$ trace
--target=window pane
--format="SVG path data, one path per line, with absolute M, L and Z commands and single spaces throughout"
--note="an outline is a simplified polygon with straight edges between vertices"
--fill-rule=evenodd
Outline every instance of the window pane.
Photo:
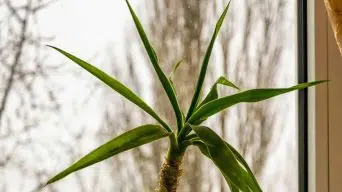
M 176 120 L 168 99 L 151 65 L 137 33 L 125 2 L 108 0 L 96 1 L 87 0 L 79 1 L 60 0 L 55 2 L 16 0 L 9 3 L 0 3 L 0 102 L 0 148 L 5 157 L 0 157 L 0 191 L 31 191 L 45 182 L 49 178 L 96 147 L 124 131 L 142 124 L 155 123 L 150 117 L 77 66 L 42 44 L 50 44 L 58 46 L 92 63 L 117 78 L 139 95 L 176 129 Z M 226 77 L 244 90 L 252 88 L 287 87 L 297 83 L 296 68 L 296 0 L 243 0 L 232 2 L 226 19 L 223 24 L 212 53 L 202 94 L 202 98 L 206 95 L 215 81 L 221 76 Z M 206 124 L 235 147 L 246 159 L 265 191 L 298 191 L 297 150 L 297 125 L 296 92 L 255 104 L 240 104 L 210 118 Z M 228 0 L 173 0 L 154 0 L 146 1 L 130 0 L 136 11 L 158 56 L 162 70 L 169 75 L 177 62 L 182 59 L 183 63 L 173 75 L 173 80 L 181 110 L 186 114 L 191 101 L 201 64 L 216 23 Z M 124 153 L 72 175 L 46 189 L 45 191 L 117 191 L 153 191 L 157 186 L 158 174 L 167 150 L 168 140 L 161 140 Z M 194 147 L 190 147 L 184 158 L 183 173 L 178 191 L 206 192 L 211 191 L 229 191 L 228 186 L 216 167 Z M 220 96 L 236 93 L 232 88 L 218 86 Z M 13 186 L 13 180 L 21 182 Z

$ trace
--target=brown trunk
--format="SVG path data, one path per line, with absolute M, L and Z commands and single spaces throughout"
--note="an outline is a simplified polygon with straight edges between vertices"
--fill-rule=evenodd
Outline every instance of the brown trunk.
M 169 152 L 161 168 L 158 189 L 157 187 L 156 192 L 176 192 L 178 187 L 179 179 L 182 174 L 182 166 L 183 154 L 173 153 Z

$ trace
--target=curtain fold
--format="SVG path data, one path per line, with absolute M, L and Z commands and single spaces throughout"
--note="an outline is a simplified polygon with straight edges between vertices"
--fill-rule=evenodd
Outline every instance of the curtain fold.
M 341 54 L 342 56 L 342 0 L 324 0 L 328 14 L 330 22 L 334 31 L 335 37 Z

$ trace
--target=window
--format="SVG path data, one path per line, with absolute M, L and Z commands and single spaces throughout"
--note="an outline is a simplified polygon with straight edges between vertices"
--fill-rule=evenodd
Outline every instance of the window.
M 106 87 L 99 85 L 98 81 L 43 45 L 48 44 L 56 45 L 90 61 L 123 82 L 140 95 L 169 121 L 174 120 L 165 95 L 152 70 L 141 45 L 124 1 L 105 0 L 101 1 L 84 0 L 80 1 L 61 0 L 56 2 L 32 0 L 5 1 L 0 3 L 0 81 L 0 106 L 0 151 L 4 151 L 4 157 L 0 157 L 0 191 L 29 191 L 43 184 L 47 178 L 115 135 L 144 122 L 155 123 L 133 105 L 123 103 L 121 98 Z M 245 0 L 232 2 L 230 10 L 218 37 L 210 63 L 209 74 L 206 78 L 204 94 L 209 91 L 210 87 L 220 76 L 224 75 L 244 89 L 259 87 L 286 87 L 312 79 L 338 78 L 331 66 L 337 53 L 327 52 L 333 46 L 330 35 L 318 38 L 309 32 L 328 34 L 327 24 L 323 18 L 323 9 L 316 5 L 314 13 L 305 0 Z M 317 89 L 317 98 L 306 99 L 315 92 L 293 93 L 257 104 L 241 104 L 211 118 L 208 124 L 230 142 L 244 155 L 266 191 L 307 191 L 316 180 L 308 178 L 314 166 L 317 178 L 323 178 L 322 190 L 330 182 L 327 175 L 338 175 L 337 170 L 326 167 L 325 163 L 333 159 L 332 166 L 337 165 L 337 155 L 328 150 L 328 138 L 333 138 L 332 142 L 337 142 L 338 122 L 329 119 L 326 112 L 331 110 L 340 115 L 327 94 L 334 95 L 338 85 L 331 83 L 332 89 L 323 86 Z M 131 0 L 154 46 L 166 73 L 171 73 L 173 64 L 183 58 L 184 63 L 174 76 L 181 107 L 184 112 L 191 99 L 200 64 L 216 21 L 228 1 L 224 0 L 155 0 L 145 1 Z M 164 157 L 163 150 L 166 146 L 166 142 L 157 142 L 126 153 L 71 176 L 64 181 L 50 187 L 45 191 L 62 191 L 66 188 L 75 191 L 135 191 L 139 188 L 149 192 L 155 188 L 158 172 Z M 212 163 L 200 156 L 198 150 L 194 149 L 185 159 L 184 173 L 180 191 L 228 191 L 226 184 Z M 225 87 L 219 87 L 220 95 L 228 95 L 236 92 Z M 315 124 L 325 126 L 329 123 L 329 130 L 315 128 Z M 316 67 L 316 77 L 311 77 L 312 72 L 308 73 L 312 66 Z M 323 158 L 310 161 L 315 157 L 311 151 Z M 13 179 L 20 180 L 20 184 L 13 186 Z M 329 67 L 317 64 L 329 61 Z M 186 86 L 183 82 L 193 82 L 192 86 Z M 148 166 L 142 166 L 141 162 L 147 162 Z M 311 141 L 316 135 L 317 143 Z M 316 23 L 316 28 L 307 24 Z M 316 18 L 321 18 L 321 22 L 315 22 Z M 319 47 L 327 47 L 322 52 Z M 316 115 L 324 118 L 315 119 Z M 314 144 L 323 148 L 315 148 Z

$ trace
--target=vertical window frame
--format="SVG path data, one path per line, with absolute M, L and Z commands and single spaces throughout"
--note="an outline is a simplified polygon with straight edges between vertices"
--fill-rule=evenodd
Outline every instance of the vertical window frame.
M 297 108 L 298 116 L 298 190 L 301 192 L 308 192 L 308 90 L 304 90 L 298 91 L 298 110 Z M 297 73 L 298 83 L 303 83 L 308 81 L 308 52 L 307 19 L 307 0 L 298 0 L 297 3 L 297 64 Z

